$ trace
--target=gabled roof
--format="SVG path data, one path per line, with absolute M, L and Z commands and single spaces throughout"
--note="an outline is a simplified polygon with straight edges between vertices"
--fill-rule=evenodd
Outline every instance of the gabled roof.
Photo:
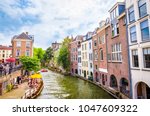
M 23 33 L 17 36 L 16 39 L 30 39 L 28 35 L 23 32 Z
M 15 39 L 24 39 L 33 40 L 33 38 L 32 38 L 27 34 L 23 32 L 24 33 L 19 34 L 21 35 L 16 35 L 12 38 Z

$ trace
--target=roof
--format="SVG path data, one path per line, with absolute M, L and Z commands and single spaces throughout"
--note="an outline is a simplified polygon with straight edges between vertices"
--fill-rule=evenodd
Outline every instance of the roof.
M 0 50 L 12 50 L 12 47 L 8 46 L 6 46 L 0 45 Z
M 24 39 L 33 40 L 33 38 L 29 35 L 28 34 L 23 32 L 24 33 L 19 34 L 21 35 L 16 35 L 12 38 L 15 39 Z

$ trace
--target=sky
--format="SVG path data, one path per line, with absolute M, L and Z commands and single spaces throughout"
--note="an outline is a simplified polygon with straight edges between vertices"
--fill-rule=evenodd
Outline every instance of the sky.
M 18 35 L 22 33 L 23 32 L 27 32 L 31 35 L 34 35 L 34 47 L 41 47 L 44 49 L 50 47 L 51 43 L 57 41 L 57 42 L 61 42 L 66 36 L 72 36 L 74 37 L 78 35 L 85 35 L 88 31 L 92 31 L 99 26 L 99 22 L 106 19 L 109 15 L 108 11 L 116 2 L 120 2 L 125 0 L 0 0 L 0 45 L 11 45 L 11 39 L 14 35 Z

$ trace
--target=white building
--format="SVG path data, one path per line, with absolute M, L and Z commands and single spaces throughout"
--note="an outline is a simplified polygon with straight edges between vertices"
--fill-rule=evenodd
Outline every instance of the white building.
M 12 47 L 8 46 L 4 46 L 0 45 L 0 61 L 4 60 L 4 61 L 10 57 L 11 55 L 12 57 Z
M 87 54 L 88 50 L 87 47 L 88 49 L 88 40 L 87 42 L 86 37 L 85 35 L 81 44 L 81 52 L 82 58 L 81 56 L 82 68 L 82 72 L 81 76 L 87 78 L 88 78 L 89 73 L 88 70 L 88 52 Z
M 92 44 L 92 35 L 88 40 L 88 60 L 89 58 L 88 62 L 88 66 L 89 76 L 88 77 L 93 79 L 93 51 L 92 47 L 93 49 Z
M 150 98 L 150 0 L 126 0 L 127 21 L 128 25 L 128 39 L 129 43 L 130 59 L 131 78 L 132 93 L 132 97 L 135 98 Z
M 81 56 L 82 58 L 81 51 L 81 47 L 78 47 L 78 75 L 82 76 L 82 67 Z

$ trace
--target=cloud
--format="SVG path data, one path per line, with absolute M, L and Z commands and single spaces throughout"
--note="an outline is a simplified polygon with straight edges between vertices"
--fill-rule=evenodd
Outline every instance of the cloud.
M 19 34 L 23 31 L 28 31 L 30 35 L 31 34 L 35 36 L 35 44 L 33 44 L 37 47 L 42 47 L 45 49 L 50 46 L 51 43 L 57 40 L 60 41 L 65 37 L 69 35 L 73 35 L 73 36 L 86 34 L 89 31 L 93 31 L 98 25 L 98 24 L 101 20 L 105 20 L 109 16 L 108 11 L 117 0 L 109 0 L 109 2 L 102 0 L 49 0 L 6 0 L 0 3 L 0 11 L 4 13 L 6 17 L 2 17 L 4 18 L 3 22 L 0 21 L 0 27 L 2 27 L 2 29 L 0 29 L 0 38 L 6 38 L 4 39 L 0 39 L 0 44 L 7 43 L 11 41 L 11 37 L 17 34 Z M 13 23 L 8 23 L 8 22 L 12 22 Z

